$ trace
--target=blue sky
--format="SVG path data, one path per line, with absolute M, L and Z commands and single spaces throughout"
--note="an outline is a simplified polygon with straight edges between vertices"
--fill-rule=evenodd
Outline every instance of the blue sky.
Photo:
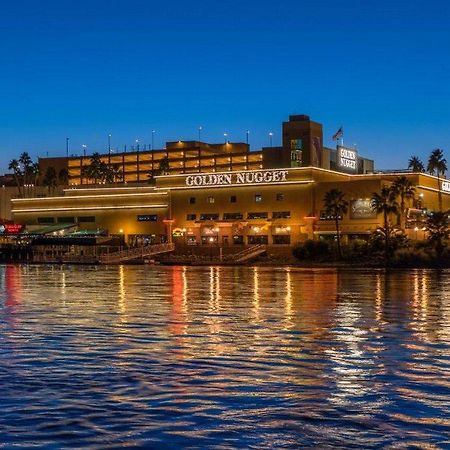
M 425 159 L 433 148 L 450 149 L 450 1 L 370 1 L 264 1 L 172 1 L 160 2 L 131 0 L 19 1 L 2 3 L 0 22 L 0 172 L 6 172 L 9 160 L 26 150 L 33 156 L 64 156 L 66 136 L 70 137 L 70 153 L 80 153 L 84 143 L 90 152 L 106 150 L 109 132 L 113 148 L 132 145 L 136 139 L 147 144 L 151 141 L 151 130 L 155 129 L 155 146 L 161 147 L 166 140 L 196 139 L 198 126 L 203 126 L 202 139 L 220 143 L 226 131 L 231 141 L 245 141 L 245 130 L 249 129 L 252 149 L 268 144 L 268 132 L 274 132 L 274 145 L 280 142 L 280 125 L 291 114 L 307 114 L 324 125 L 325 144 L 332 145 L 331 136 L 340 126 L 344 126 L 346 144 L 356 144 L 361 153 L 376 160 L 376 168 L 403 168 L 411 154 L 417 154 Z

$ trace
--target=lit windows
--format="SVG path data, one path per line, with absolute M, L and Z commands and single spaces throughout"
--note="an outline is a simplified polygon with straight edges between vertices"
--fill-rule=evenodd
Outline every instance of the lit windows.
M 262 202 L 262 195 L 260 194 L 255 194 L 255 202 L 257 203 Z
M 211 204 L 215 203 L 215 198 L 211 196 L 208 196 L 206 200 L 207 200 L 207 203 Z

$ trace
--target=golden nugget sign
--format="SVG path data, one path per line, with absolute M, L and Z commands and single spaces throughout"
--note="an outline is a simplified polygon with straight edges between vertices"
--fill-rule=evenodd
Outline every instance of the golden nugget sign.
M 338 165 L 343 168 L 352 170 L 356 170 L 357 168 L 356 163 L 357 165 L 357 153 L 355 150 L 346 148 L 341 146 L 338 146 Z
M 186 185 L 191 187 L 204 186 L 221 186 L 228 185 L 253 184 L 279 182 L 287 181 L 288 170 L 268 170 L 266 171 L 242 172 L 211 174 L 201 174 L 191 175 L 186 177 Z
M 449 192 L 450 192 L 450 181 L 442 181 L 442 191 Z

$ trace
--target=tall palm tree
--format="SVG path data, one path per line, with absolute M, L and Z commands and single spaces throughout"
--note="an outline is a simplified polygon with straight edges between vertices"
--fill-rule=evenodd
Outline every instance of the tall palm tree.
M 426 225 L 426 230 L 428 233 L 427 239 L 434 244 L 435 251 L 439 259 L 441 257 L 445 247 L 444 241 L 449 239 L 450 235 L 449 222 L 448 216 L 450 211 L 444 212 L 435 212 L 430 215 L 427 220 Z
M 374 192 L 371 199 L 371 205 L 374 211 L 378 214 L 383 213 L 384 227 L 385 249 L 385 258 L 388 259 L 389 255 L 389 238 L 391 230 L 390 231 L 389 216 L 391 214 L 396 214 L 398 210 L 398 205 L 396 201 L 396 195 L 393 190 L 386 186 L 383 186 L 380 193 Z
M 395 179 L 391 187 L 396 197 L 400 197 L 400 210 L 399 208 L 400 228 L 405 231 L 406 225 L 406 204 L 408 200 L 414 199 L 415 193 L 415 188 L 412 184 L 410 180 L 404 176 L 400 176 Z
M 19 162 L 22 166 L 24 192 L 28 194 L 32 178 L 33 170 L 32 171 L 33 162 L 31 158 L 28 153 L 29 152 L 24 152 L 20 155 L 19 160 Z
M 425 172 L 425 168 L 423 163 L 417 156 L 413 156 L 409 159 L 408 164 L 408 169 L 412 169 L 413 172 L 417 173 L 421 173 Z
M 169 172 L 170 166 L 169 160 L 168 156 L 166 156 L 162 158 L 159 163 L 159 169 L 161 173 L 165 175 L 166 174 Z
M 326 214 L 333 217 L 335 221 L 336 230 L 337 236 L 337 240 L 338 252 L 339 258 L 342 258 L 341 244 L 340 240 L 339 219 L 342 216 L 347 213 L 349 204 L 347 200 L 345 200 L 345 194 L 337 189 L 334 188 L 329 191 L 325 193 L 323 200 L 325 208 Z
M 442 197 L 440 177 L 444 175 L 447 168 L 447 162 L 441 149 L 436 149 L 431 152 L 428 162 L 427 169 L 429 173 L 433 175 L 436 174 L 438 181 L 438 191 L 439 211 L 442 212 Z
M 22 197 L 23 195 L 21 187 L 22 178 L 22 174 L 19 161 L 16 159 L 12 159 L 9 164 L 8 169 L 13 171 L 13 175 L 17 186 L 18 187 L 19 197 Z
M 59 172 L 58 177 L 59 184 L 66 185 L 68 184 L 69 176 L 68 170 L 66 168 L 62 168 Z
M 54 167 L 51 166 L 47 168 L 47 169 L 43 179 L 43 185 L 47 187 L 48 191 L 50 195 L 54 190 L 57 184 L 57 176 L 56 171 Z

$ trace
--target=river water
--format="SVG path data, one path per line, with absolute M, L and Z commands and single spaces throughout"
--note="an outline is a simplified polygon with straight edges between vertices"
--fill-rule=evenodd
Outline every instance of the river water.
M 393 448 L 450 448 L 450 271 L 414 270 L 396 271 L 237 267 L 110 266 L 106 267 L 0 265 L 0 448 L 258 448 Z

